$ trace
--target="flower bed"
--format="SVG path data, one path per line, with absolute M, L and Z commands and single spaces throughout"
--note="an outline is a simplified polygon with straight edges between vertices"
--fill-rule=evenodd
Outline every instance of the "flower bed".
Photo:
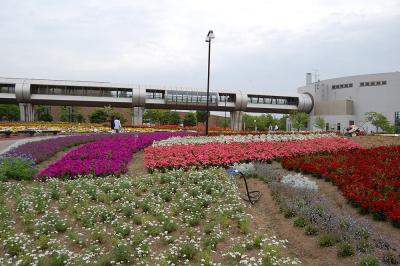
M 350 140 L 339 138 L 322 138 L 300 141 L 276 142 L 257 142 L 231 143 L 227 144 L 219 143 L 210 143 L 202 145 L 197 145 L 159 146 L 150 147 L 145 150 L 145 166 L 151 170 L 158 169 L 162 170 L 168 168 L 183 168 L 211 166 L 227 166 L 234 163 L 253 161 L 269 161 L 278 158 L 320 152 L 330 152 L 360 148 L 361 146 Z
M 139 177 L 122 176 L 118 178 L 110 177 L 101 178 L 84 178 L 73 180 L 51 180 L 47 184 L 33 183 L 0 182 L 0 265 L 297 265 L 301 263 L 298 259 L 286 257 L 287 241 L 278 239 L 253 226 L 251 219 L 246 212 L 246 206 L 237 195 L 225 172 L 220 169 L 208 169 L 204 171 L 176 171 Z
M 345 197 L 356 206 L 365 211 L 373 213 L 375 218 L 382 219 L 389 217 L 395 225 L 400 226 L 400 146 L 394 146 L 390 147 L 381 147 L 370 149 L 363 149 L 356 151 L 345 151 L 330 155 L 320 156 L 304 156 L 293 158 L 289 158 L 282 160 L 282 165 L 291 170 L 297 170 L 330 180 L 336 185 L 340 187 Z
M 88 135 L 69 136 L 43 140 L 39 141 L 31 142 L 23 144 L 7 152 L 4 156 L 9 157 L 19 157 L 21 156 L 29 158 L 36 163 L 39 163 L 48 159 L 54 155 L 58 152 L 68 148 L 86 143 L 95 141 L 107 138 L 113 137 L 115 135 L 107 134 L 92 134 Z
M 72 178 L 78 175 L 87 175 L 91 174 L 96 176 L 115 175 L 119 175 L 127 172 L 127 164 L 131 159 L 133 153 L 152 144 L 154 140 L 159 140 L 175 136 L 183 136 L 190 133 L 151 133 L 134 135 L 130 134 L 112 135 L 113 137 L 104 139 L 87 144 L 72 151 L 67 154 L 61 159 L 44 170 L 38 176 L 39 178 L 56 177 L 65 177 Z
M 107 133 L 112 132 L 108 124 L 78 123 L 55 123 L 51 122 L 47 123 L 46 122 L 24 123 L 0 123 L 0 130 L 11 131 L 12 133 L 16 133 L 19 131 L 31 130 L 35 131 L 39 133 L 44 130 L 59 131 L 63 134 L 80 133 Z M 154 127 L 141 127 L 123 126 L 124 132 L 153 132 L 161 130 L 164 131 L 175 131 L 180 129 L 164 127 L 166 128 Z
M 255 135 L 251 134 L 245 135 L 230 135 L 208 136 L 201 136 L 203 137 L 196 136 L 178 137 L 170 138 L 166 140 L 159 141 L 154 143 L 153 146 L 162 146 L 185 145 L 193 144 L 198 145 L 198 144 L 217 143 L 223 143 L 246 142 L 254 142 L 277 141 L 284 141 L 303 140 L 321 138 L 334 137 L 337 135 L 333 133 L 314 133 L 310 134 L 261 134 Z

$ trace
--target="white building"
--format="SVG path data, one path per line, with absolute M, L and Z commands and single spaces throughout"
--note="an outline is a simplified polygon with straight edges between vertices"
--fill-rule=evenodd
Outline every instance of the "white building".
M 312 96 L 314 104 L 313 110 L 310 113 L 310 118 L 309 129 L 314 130 L 315 121 L 317 117 L 321 117 L 326 121 L 325 130 L 343 131 L 348 126 L 354 124 L 362 127 L 368 132 L 375 131 L 375 127 L 370 124 L 365 122 L 365 113 L 373 111 L 381 113 L 387 117 L 391 124 L 400 123 L 400 72 L 396 72 L 375 74 L 360 75 L 336 78 L 312 82 L 311 73 L 307 73 L 306 80 L 306 85 L 298 88 L 298 92 L 308 94 Z

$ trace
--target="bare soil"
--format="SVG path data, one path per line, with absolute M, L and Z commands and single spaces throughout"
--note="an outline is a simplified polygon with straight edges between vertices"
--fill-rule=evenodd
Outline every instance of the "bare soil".
M 400 145 L 400 137 L 390 136 L 358 136 L 356 137 L 351 137 L 350 139 L 356 142 L 361 145 L 365 148 L 371 148 L 381 146 Z
M 144 152 L 142 149 L 141 151 L 134 153 L 132 159 L 128 165 L 128 173 L 126 174 L 133 176 L 138 176 L 148 174 L 147 168 L 145 167 L 144 162 Z

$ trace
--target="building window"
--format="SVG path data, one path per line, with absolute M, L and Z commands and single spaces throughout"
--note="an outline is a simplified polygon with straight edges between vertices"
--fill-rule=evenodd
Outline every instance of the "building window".
M 360 87 L 362 87 L 366 85 L 364 84 L 366 83 L 362 82 L 360 83 Z
M 341 124 L 339 123 L 337 123 L 337 131 L 340 132 L 341 130 Z
M 350 120 L 349 122 L 349 126 L 351 126 L 355 124 L 354 121 Z
M 375 82 L 372 82 L 371 81 L 370 86 L 375 86 Z
M 370 86 L 370 83 L 369 82 L 365 82 L 365 86 Z
M 377 81 L 376 84 L 376 85 L 380 86 L 378 85 L 381 85 L 381 81 Z
M 325 128 L 326 131 L 329 131 L 329 123 L 326 123 Z
M 399 112 L 395 112 L 395 133 L 398 133 L 396 134 L 400 133 L 400 110 Z
M 382 81 L 382 85 L 386 85 L 387 83 L 387 81 Z
M 349 87 L 353 87 L 353 83 L 351 83 L 350 82 Z

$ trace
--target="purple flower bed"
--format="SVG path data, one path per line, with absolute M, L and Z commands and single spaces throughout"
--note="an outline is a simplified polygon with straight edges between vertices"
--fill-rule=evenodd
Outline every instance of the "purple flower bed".
M 55 155 L 58 152 L 68 148 L 86 143 L 95 141 L 107 138 L 113 137 L 116 135 L 106 134 L 87 134 L 89 135 L 70 136 L 44 140 L 40 141 L 32 142 L 24 144 L 13 149 L 3 155 L 5 157 L 25 157 L 29 158 L 36 163 L 39 163 L 44 161 Z
M 44 170 L 36 178 L 43 179 L 59 177 L 73 178 L 79 175 L 87 175 L 92 174 L 98 176 L 115 175 L 119 175 L 127 172 L 127 166 L 132 157 L 133 153 L 150 145 L 155 141 L 166 139 L 170 137 L 183 136 L 189 135 L 192 133 L 182 132 L 173 133 L 169 132 L 160 132 L 156 133 L 128 134 L 118 134 L 114 137 L 100 140 L 84 145 L 68 153 L 61 159 Z

